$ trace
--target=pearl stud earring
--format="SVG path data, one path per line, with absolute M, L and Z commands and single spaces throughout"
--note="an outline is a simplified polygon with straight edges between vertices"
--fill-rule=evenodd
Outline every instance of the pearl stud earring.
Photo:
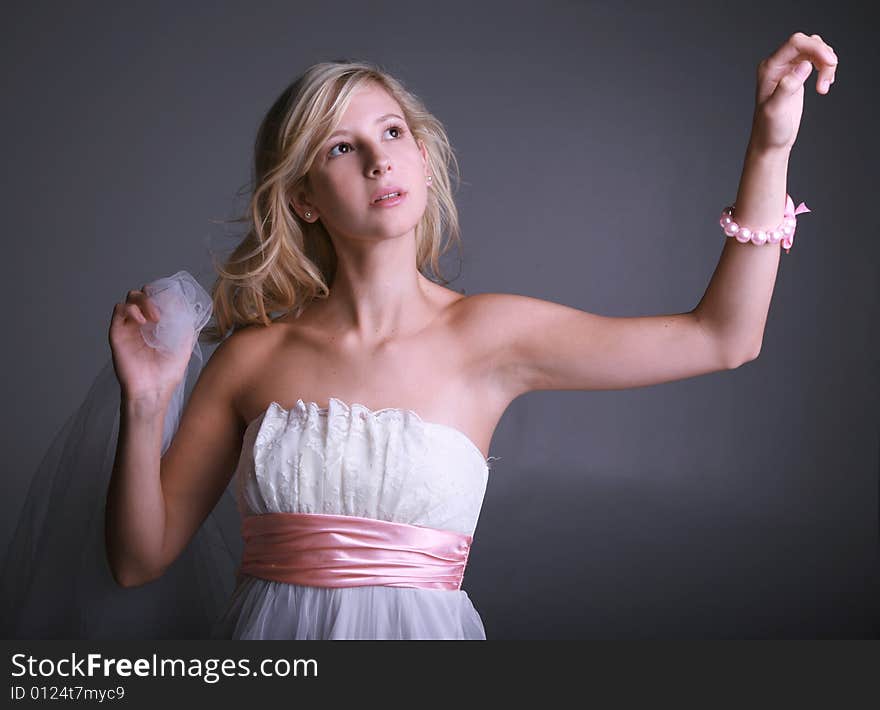
M 305 213 L 305 217 L 308 219 L 311 218 L 312 214 L 310 211 L 308 211 Z

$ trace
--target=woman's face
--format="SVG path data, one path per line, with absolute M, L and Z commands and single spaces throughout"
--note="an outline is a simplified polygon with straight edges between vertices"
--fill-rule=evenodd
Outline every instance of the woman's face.
M 332 236 L 356 239 L 397 237 L 412 232 L 421 218 L 427 205 L 427 152 L 421 140 L 417 143 L 403 118 L 403 112 L 398 104 L 384 88 L 371 83 L 364 86 L 354 94 L 333 135 L 322 146 L 308 174 L 309 187 L 293 200 L 298 213 L 303 218 L 307 210 L 312 212 L 310 223 L 319 219 Z M 394 204 L 390 199 L 376 205 L 374 197 L 393 191 L 403 192 L 403 199 Z

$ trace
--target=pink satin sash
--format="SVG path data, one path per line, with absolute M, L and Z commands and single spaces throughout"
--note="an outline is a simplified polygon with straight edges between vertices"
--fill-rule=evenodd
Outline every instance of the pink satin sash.
M 291 584 L 324 587 L 348 587 L 374 585 L 431 589 L 456 590 L 460 588 L 473 537 L 453 531 L 353 516 L 292 513 L 268 513 L 245 516 L 242 522 L 242 533 L 245 544 L 239 573 Z

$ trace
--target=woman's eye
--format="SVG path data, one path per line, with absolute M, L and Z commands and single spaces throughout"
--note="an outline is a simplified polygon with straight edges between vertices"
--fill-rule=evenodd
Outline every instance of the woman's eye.
M 395 125 L 385 128 L 385 132 L 394 131 L 396 132 L 395 140 L 401 138 L 405 132 L 402 127 Z M 340 153 L 334 155 L 334 151 L 342 146 L 345 146 L 350 149 L 352 145 L 346 142 L 341 142 L 332 147 L 327 157 L 337 157 Z M 349 149 L 340 154 L 350 153 Z
M 338 148 L 342 146 L 348 146 L 348 144 L 346 143 L 340 143 L 333 147 L 328 154 L 328 157 L 335 157 L 334 155 L 334 151 Z M 349 151 L 344 151 L 347 152 Z

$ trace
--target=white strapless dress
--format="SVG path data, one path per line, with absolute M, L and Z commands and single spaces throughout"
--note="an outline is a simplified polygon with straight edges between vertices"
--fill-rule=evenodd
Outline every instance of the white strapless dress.
M 274 402 L 247 427 L 234 480 L 237 505 L 242 516 L 270 513 L 312 513 L 353 516 L 474 534 L 487 485 L 490 463 L 470 438 L 454 427 L 424 421 L 414 411 L 395 408 L 372 410 L 363 405 L 331 398 L 327 409 L 299 399 L 289 410 Z M 384 586 L 316 587 L 290 584 L 239 574 L 230 602 L 211 632 L 214 638 L 259 639 L 486 639 L 483 622 L 465 591 Z

